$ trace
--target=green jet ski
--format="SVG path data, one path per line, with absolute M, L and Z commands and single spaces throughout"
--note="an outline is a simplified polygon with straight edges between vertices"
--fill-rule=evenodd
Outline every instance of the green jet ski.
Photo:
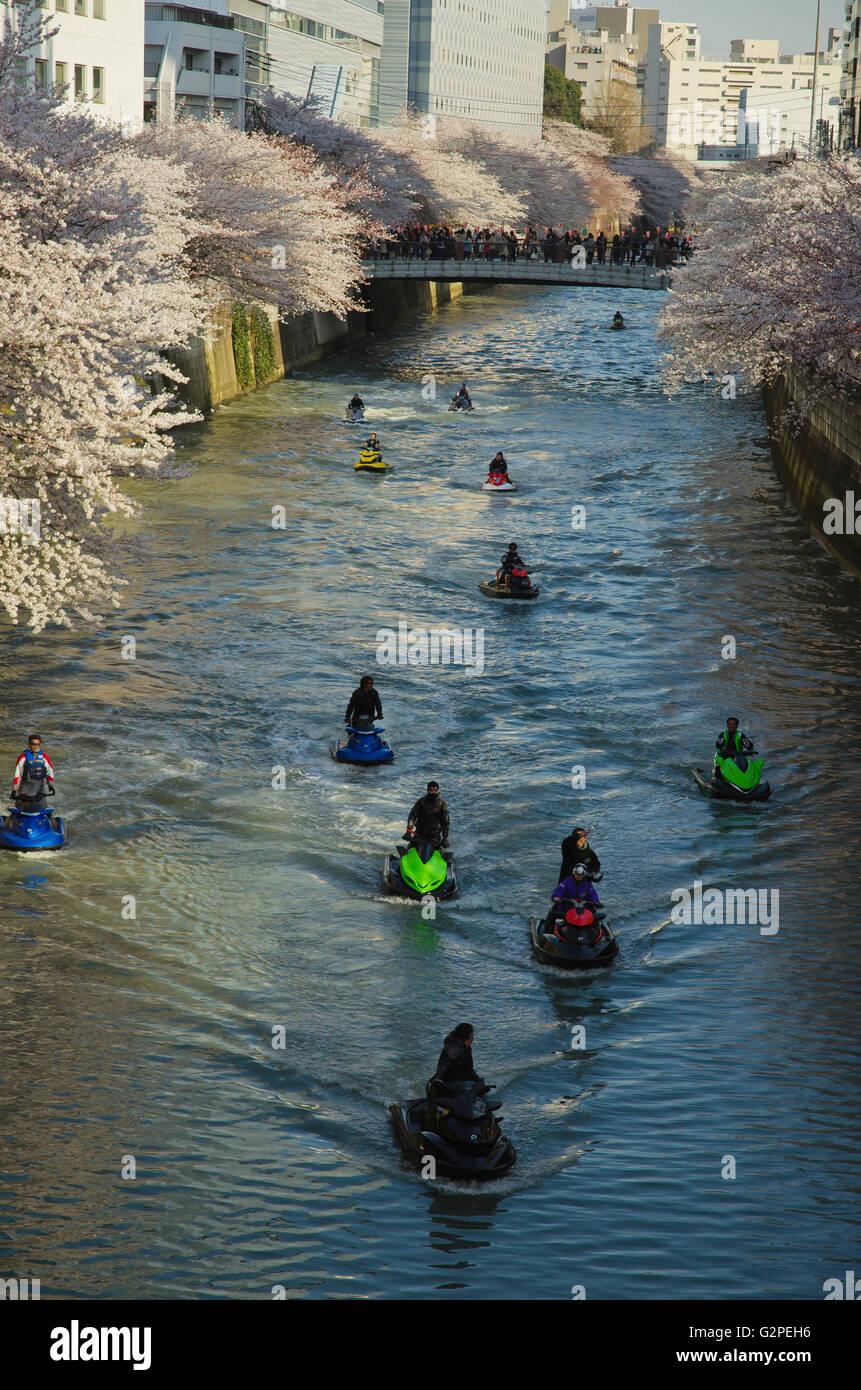
M 422 841 L 412 836 L 398 847 L 394 854 L 386 855 L 382 879 L 384 890 L 393 895 L 421 900 L 428 896 L 441 900 L 452 897 L 458 889 L 451 853 L 426 840 Z
M 700 768 L 691 769 L 697 783 L 702 790 L 717 798 L 744 802 L 763 801 L 769 798 L 772 790 L 769 782 L 763 780 L 763 760 L 752 749 L 750 753 L 737 752 L 728 756 L 715 753 L 711 778 L 707 778 Z

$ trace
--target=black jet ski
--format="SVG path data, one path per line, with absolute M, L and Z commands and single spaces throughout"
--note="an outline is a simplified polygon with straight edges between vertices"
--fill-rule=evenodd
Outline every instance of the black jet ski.
M 386 854 L 382 878 L 384 890 L 393 895 L 421 900 L 428 896 L 440 901 L 451 898 L 458 889 L 452 854 L 430 841 L 408 836 L 393 854 Z
M 507 578 L 502 580 L 495 579 L 478 584 L 480 591 L 487 596 L 496 598 L 522 600 L 536 598 L 539 592 L 538 585 L 533 585 L 527 571 L 518 567 L 511 570 Z
M 611 931 L 603 908 L 585 901 L 577 902 L 563 901 L 554 904 L 545 919 L 530 919 L 530 933 L 535 954 L 542 963 L 566 969 L 589 969 L 609 965 L 619 953 L 618 942 Z
M 769 782 L 763 780 L 763 759 L 756 755 L 755 750 L 751 750 L 749 754 L 737 752 L 728 757 L 716 752 L 710 779 L 700 768 L 691 768 L 692 773 L 701 790 L 719 799 L 747 802 L 764 801 L 770 797 L 772 790 Z
M 483 1180 L 499 1178 L 509 1171 L 516 1161 L 516 1152 L 510 1140 L 502 1133 L 495 1111 L 500 1108 L 501 1102 L 490 1104 L 484 1098 L 489 1088 L 474 1081 L 446 1083 L 433 1079 L 428 1083 L 425 1100 L 419 1099 L 389 1106 L 394 1129 L 407 1157 L 428 1177 L 443 1176 L 460 1179 Z M 425 1165 L 428 1159 L 434 1159 L 433 1169 Z
M 472 412 L 474 409 L 473 403 L 462 397 L 458 396 L 453 398 L 448 411 L 460 411 L 468 413 Z

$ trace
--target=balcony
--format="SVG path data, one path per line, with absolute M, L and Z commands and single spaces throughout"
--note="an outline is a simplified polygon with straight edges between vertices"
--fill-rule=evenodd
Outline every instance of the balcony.
M 237 73 L 227 73 L 215 74 L 213 91 L 216 98 L 239 99 L 244 93 L 243 78 Z
M 179 71 L 177 78 L 176 91 L 178 97 L 199 95 L 206 96 L 210 95 L 211 74 L 205 70 L 192 70 L 184 68 Z

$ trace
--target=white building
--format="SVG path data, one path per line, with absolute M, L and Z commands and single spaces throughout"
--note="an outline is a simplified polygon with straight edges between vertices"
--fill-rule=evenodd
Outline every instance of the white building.
M 768 130 L 765 143 L 771 146 L 778 130 L 779 149 L 807 143 L 813 98 L 814 54 L 779 55 L 777 40 L 732 40 L 729 59 L 701 59 L 699 33 L 693 25 L 661 24 L 650 27 L 644 86 L 644 119 L 658 147 L 669 147 L 691 159 L 717 160 L 750 156 L 752 152 L 747 120 L 755 111 L 757 131 Z M 816 78 L 815 116 L 828 113 L 831 96 L 838 92 L 840 72 L 832 37 L 826 50 L 819 55 Z M 743 93 L 745 115 L 741 126 L 738 118 Z
M 861 146 L 861 70 L 861 0 L 845 0 L 845 27 L 843 31 L 842 68 L 840 87 L 841 106 L 840 141 L 842 147 L 853 149 Z
M 42 10 L 56 34 L 41 45 L 26 62 L 27 78 L 43 89 L 65 89 L 66 101 L 82 103 L 93 114 L 121 125 L 128 134 L 140 129 L 143 113 L 144 0 L 45 0 Z M 10 6 L 6 3 L 0 3 L 0 21 Z
M 270 86 L 277 92 L 299 97 L 311 95 L 325 102 L 324 113 L 356 126 L 372 126 L 378 124 L 380 55 L 383 39 L 383 0 L 230 0 L 230 10 L 236 27 L 245 33 L 247 44 L 246 73 L 246 95 L 252 99 L 261 88 Z
M 145 120 L 171 121 L 179 108 L 187 115 L 204 117 L 218 113 L 235 126 L 243 127 L 245 116 L 245 34 L 235 29 L 225 0 L 208 0 L 204 5 L 187 0 L 182 5 L 146 3 L 145 51 L 143 56 Z
M 546 37 L 546 0 L 385 0 L 383 47 L 380 68 L 380 111 L 382 121 L 393 121 L 407 104 L 432 117 L 456 116 L 537 140 L 541 137 L 544 57 Z
M 547 63 L 560 69 L 566 78 L 577 82 L 581 91 L 581 113 L 586 120 L 594 117 L 596 105 L 602 99 L 608 80 L 636 88 L 639 61 L 636 47 L 621 38 L 612 38 L 607 30 L 589 31 L 570 23 L 548 34 Z

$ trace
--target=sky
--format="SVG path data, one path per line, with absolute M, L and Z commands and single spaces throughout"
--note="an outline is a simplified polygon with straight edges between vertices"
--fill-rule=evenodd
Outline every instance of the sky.
M 702 53 L 704 57 L 728 55 L 730 39 L 735 38 L 778 38 L 782 53 L 813 51 L 816 20 L 816 0 L 640 0 L 644 7 L 659 8 L 662 20 L 693 23 L 699 26 L 702 39 Z M 844 0 L 821 0 L 821 50 L 824 46 L 829 26 L 842 30 L 844 22 Z

